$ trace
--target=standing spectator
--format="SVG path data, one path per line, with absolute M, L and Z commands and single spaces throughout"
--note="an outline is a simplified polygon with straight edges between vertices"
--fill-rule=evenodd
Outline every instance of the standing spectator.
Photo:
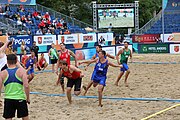
M 64 20 L 63 17 L 60 21 L 61 24 L 64 24 Z
M 24 41 L 22 41 L 21 46 L 21 54 L 23 54 L 26 50 L 26 52 L 29 51 L 29 47 L 26 45 Z
M 63 27 L 63 26 L 59 21 L 56 25 L 56 29 L 62 29 Z
M 30 104 L 30 100 L 29 93 L 30 93 L 28 81 L 26 72 L 23 67 L 17 68 L 16 63 L 17 65 L 17 56 L 14 54 L 9 54 L 11 55 L 7 55 L 7 60 L 8 68 L 0 73 L 0 89 L 1 91 L 3 84 L 4 86 L 4 92 L 5 94 L 4 99 L 5 97 L 4 104 L 4 110 L 3 117 L 7 120 L 12 120 L 13 117 L 15 117 L 16 109 L 17 111 L 17 116 L 18 118 L 22 118 L 24 120 L 29 120 L 28 115 L 28 108 L 27 103 Z
M 5 12 L 9 11 L 10 13 L 10 10 L 11 12 L 10 7 L 8 3 L 5 7 Z
M 46 35 L 51 35 L 52 34 L 50 30 L 48 28 Z
M 38 54 L 39 48 L 40 47 L 36 46 L 36 42 L 34 40 L 33 45 L 31 48 L 31 51 L 34 51 L 36 59 L 38 60 Z
M 54 68 L 56 63 L 57 63 L 58 57 L 58 56 L 56 48 L 54 48 L 54 43 L 51 44 L 51 49 L 50 49 L 48 54 L 51 60 L 52 67 L 52 71 L 54 74 L 55 70 Z
M 98 44 L 101 45 L 105 45 L 105 39 L 103 37 L 102 35 L 98 41 Z

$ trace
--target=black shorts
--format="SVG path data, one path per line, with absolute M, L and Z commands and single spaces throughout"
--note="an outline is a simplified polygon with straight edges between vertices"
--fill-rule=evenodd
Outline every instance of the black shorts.
M 6 63 L 1 70 L 2 71 L 8 68 Z
M 71 87 L 72 88 L 75 84 L 74 91 L 80 91 L 81 87 L 82 78 L 78 78 L 74 80 L 75 79 L 69 79 L 68 77 L 67 87 Z
M 3 117 L 7 119 L 7 118 L 11 118 L 15 117 L 16 109 L 17 111 L 17 117 L 20 118 L 28 116 L 28 109 L 27 105 L 26 100 L 17 100 L 5 99 L 4 104 L 4 110 Z
M 56 64 L 57 63 L 57 59 L 51 59 L 51 64 Z
M 64 85 L 64 75 L 63 73 L 60 79 L 61 86 L 62 85 Z

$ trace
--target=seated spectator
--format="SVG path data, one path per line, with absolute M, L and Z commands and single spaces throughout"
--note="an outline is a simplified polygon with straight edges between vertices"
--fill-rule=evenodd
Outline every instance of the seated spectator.
M 64 22 L 64 20 L 65 19 L 61 18 L 60 22 L 63 26 Z
M 46 35 L 51 35 L 52 34 L 50 30 L 48 29 L 46 33 Z
M 20 12 L 24 12 L 25 10 L 23 5 L 20 5 L 18 9 L 17 7 L 17 11 Z
M 67 29 L 67 23 L 65 21 L 63 24 L 63 28 L 66 29 Z
M 46 15 L 45 13 L 44 17 L 46 20 L 51 20 L 50 16 L 48 12 L 46 12 Z
M 24 23 L 26 23 L 27 20 L 24 14 L 21 18 L 21 22 Z
M 105 45 L 105 40 L 102 35 L 98 41 L 98 45 Z
M 59 33 L 61 35 L 63 35 L 63 31 L 61 29 Z
M 71 34 L 69 30 L 68 29 L 63 33 L 66 34 Z
M 21 30 L 17 30 L 19 31 L 15 34 L 17 35 L 21 35 Z
M 20 14 L 19 12 L 18 14 L 16 14 L 17 21 L 19 19 L 21 19 Z
M 31 31 L 29 29 L 27 33 L 29 35 L 31 35 Z
M 17 24 L 18 26 L 23 25 L 23 24 L 19 18 L 17 21 Z
M 30 15 L 28 15 L 26 22 L 30 24 L 32 24 L 32 19 Z
M 7 10 L 6 13 L 4 15 L 5 18 L 10 18 L 9 12 Z
M 32 14 L 30 10 L 28 8 L 28 10 L 25 15 L 26 15 L 26 17 L 30 16 L 32 19 Z
M 42 35 L 43 33 L 41 29 L 38 29 L 37 33 L 36 31 L 36 35 Z
M 38 28 L 42 29 L 45 28 L 45 24 L 43 20 L 42 20 L 40 24 L 39 22 Z
M 48 65 L 48 64 L 44 56 L 44 53 L 42 53 L 40 59 L 38 60 L 37 67 L 39 71 L 44 70 Z
M 57 22 L 58 24 L 58 18 L 57 18 L 53 20 L 52 24 L 54 27 L 55 29 L 56 27 Z
M 49 26 L 50 28 L 51 22 L 50 20 L 46 20 L 46 21 L 45 25 L 48 30 Z
M 40 13 L 35 10 L 32 15 L 36 20 L 40 20 L 42 18 Z
M 63 27 L 63 26 L 59 21 L 56 25 L 56 29 L 62 29 Z

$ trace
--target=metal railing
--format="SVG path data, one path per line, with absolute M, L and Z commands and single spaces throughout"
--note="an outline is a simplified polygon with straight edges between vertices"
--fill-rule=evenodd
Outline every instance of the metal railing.
M 141 28 L 137 31 L 136 31 L 132 34 L 143 34 L 153 26 L 157 21 L 161 19 L 162 15 L 162 9 L 160 12 L 147 23 Z

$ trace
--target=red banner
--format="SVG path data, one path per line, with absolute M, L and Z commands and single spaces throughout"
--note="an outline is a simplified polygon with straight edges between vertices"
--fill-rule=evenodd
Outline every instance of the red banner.
M 160 34 L 145 34 L 143 35 L 133 35 L 132 38 L 133 42 L 136 43 L 156 43 L 157 39 L 160 39 Z

